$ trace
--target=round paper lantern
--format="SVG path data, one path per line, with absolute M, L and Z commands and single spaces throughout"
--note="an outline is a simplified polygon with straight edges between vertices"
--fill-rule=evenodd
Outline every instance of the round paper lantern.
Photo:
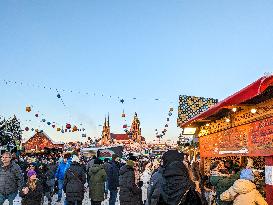
M 29 106 L 26 107 L 26 112 L 31 112 L 31 107 Z
M 70 129 L 71 128 L 71 124 L 67 123 L 66 126 L 67 129 Z
M 25 131 L 29 131 L 29 127 L 25 127 Z
M 40 115 L 36 114 L 35 113 L 35 117 L 38 117 Z
M 76 132 L 78 129 L 75 125 L 72 130 L 74 132 Z

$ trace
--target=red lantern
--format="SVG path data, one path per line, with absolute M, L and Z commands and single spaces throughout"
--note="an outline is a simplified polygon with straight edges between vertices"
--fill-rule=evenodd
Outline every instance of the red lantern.
M 71 128 L 71 124 L 67 123 L 66 126 L 67 129 L 70 129 Z
M 124 125 L 123 126 L 124 129 L 128 127 L 127 126 L 126 124 Z
M 25 131 L 29 131 L 29 127 L 27 127 L 26 126 Z
M 126 116 L 125 113 L 122 113 L 122 117 L 125 117 Z
M 53 123 L 52 128 L 55 128 L 55 125 Z

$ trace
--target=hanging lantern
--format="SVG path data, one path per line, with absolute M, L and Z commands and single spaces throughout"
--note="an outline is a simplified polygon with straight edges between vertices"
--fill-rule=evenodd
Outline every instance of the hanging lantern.
M 51 125 L 51 122 L 47 122 L 47 125 Z
M 75 125 L 72 130 L 74 132 L 78 131 L 77 130 L 77 127 Z
M 166 124 L 165 127 L 168 127 L 168 124 Z
M 82 131 L 85 131 L 85 128 L 82 128 Z
M 123 126 L 124 129 L 128 127 L 127 126 L 125 123 Z
M 168 123 L 170 120 L 168 117 L 167 119 Z
M 86 134 L 82 134 L 82 137 L 86 137 Z
M 31 112 L 31 107 L 29 106 L 26 107 L 26 112 Z
M 164 132 L 167 132 L 167 129 L 164 129 Z
M 34 128 L 32 128 L 31 131 L 34 131 Z
M 57 98 L 61 98 L 60 94 L 58 92 L 57 97 Z
M 172 108 L 170 108 L 170 112 L 171 112 L 175 109 Z
M 65 129 L 65 132 L 67 132 L 67 129 Z
M 60 130 L 61 132 L 61 128 L 57 128 L 58 133 Z
M 62 128 L 61 132 L 64 133 L 64 130 Z
M 71 128 L 71 124 L 67 123 L 66 126 L 67 129 L 70 129 Z
M 38 117 L 40 115 L 36 114 L 35 113 L 35 117 Z
M 25 131 L 29 131 L 29 127 L 25 127 Z
M 52 124 L 52 128 L 55 128 L 55 126 L 56 125 Z
M 44 119 L 42 119 L 42 122 L 46 122 L 46 120 Z
M 71 132 L 71 130 L 68 131 Z
M 125 113 L 122 113 L 122 117 L 124 118 L 126 116 Z
M 172 116 L 172 113 L 170 111 L 168 115 L 171 116 Z

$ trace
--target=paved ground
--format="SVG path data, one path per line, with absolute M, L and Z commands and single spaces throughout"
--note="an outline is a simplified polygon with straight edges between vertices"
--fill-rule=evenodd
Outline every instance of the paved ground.
M 89 193 L 85 193 L 85 197 L 83 201 L 83 205 L 91 205 L 91 202 L 89 198 Z M 52 205 L 63 205 L 64 203 L 64 196 L 61 202 L 56 202 L 57 200 L 57 195 L 54 195 L 53 200 L 53 201 Z M 21 205 L 21 198 L 18 196 L 17 196 L 14 201 L 14 205 Z M 104 205 L 108 205 L 108 199 L 107 199 L 101 204 Z M 45 197 L 44 204 L 45 205 L 49 204 L 47 202 L 47 200 Z M 120 205 L 119 204 L 118 198 L 116 204 L 116 205 Z M 7 200 L 4 204 L 4 205 L 8 205 L 8 204 Z M 108 197 L 110 196 L 108 193 Z

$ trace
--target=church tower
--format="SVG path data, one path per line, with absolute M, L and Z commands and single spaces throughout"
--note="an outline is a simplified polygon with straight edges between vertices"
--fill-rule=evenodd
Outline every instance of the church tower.
M 111 142 L 110 129 L 109 115 L 108 113 L 108 117 L 107 121 L 105 116 L 105 120 L 102 132 L 101 145 L 110 145 Z
M 141 143 L 142 141 L 141 130 L 140 126 L 140 122 L 138 118 L 137 113 L 135 113 L 131 127 L 130 131 L 132 134 L 132 140 L 134 140 L 136 142 Z

